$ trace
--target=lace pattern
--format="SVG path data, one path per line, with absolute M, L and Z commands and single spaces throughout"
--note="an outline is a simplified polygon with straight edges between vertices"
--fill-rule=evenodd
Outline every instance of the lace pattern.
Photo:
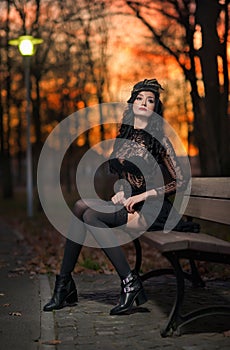
M 152 136 L 142 129 L 134 129 L 133 131 L 127 140 L 121 140 L 119 145 L 113 153 L 112 158 L 110 161 L 110 167 L 112 172 L 117 172 L 120 178 L 127 180 L 131 186 L 133 195 L 139 193 L 146 192 L 146 183 L 148 183 L 148 189 L 153 188 L 156 190 L 158 195 L 171 195 L 177 190 L 183 189 L 187 183 L 184 177 L 177 158 L 171 143 L 165 135 L 162 141 L 163 149 L 159 156 L 158 165 L 153 163 L 153 155 L 148 151 L 147 146 Z M 159 172 L 159 166 L 164 178 L 164 186 L 157 186 L 157 169 Z M 144 168 L 144 173 L 141 172 Z

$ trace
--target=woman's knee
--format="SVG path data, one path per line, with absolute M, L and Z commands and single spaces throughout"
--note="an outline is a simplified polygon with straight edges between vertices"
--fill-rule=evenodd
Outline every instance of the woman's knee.
M 74 205 L 73 209 L 73 213 L 79 218 L 82 219 L 84 213 L 88 207 L 87 206 L 83 200 L 78 200 Z
M 94 226 L 93 223 L 94 225 L 96 218 L 97 220 L 95 213 L 95 211 L 91 209 L 87 208 L 89 209 L 85 210 L 82 216 L 83 222 L 85 222 L 87 224 Z

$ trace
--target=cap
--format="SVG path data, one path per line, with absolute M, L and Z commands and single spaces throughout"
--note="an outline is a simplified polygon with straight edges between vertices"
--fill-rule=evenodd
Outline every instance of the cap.
M 158 93 L 159 94 L 162 89 L 162 91 L 164 90 L 162 87 L 155 78 L 153 79 L 144 79 L 144 80 L 139 82 L 135 84 L 131 93 L 133 94 L 136 93 L 143 91 L 150 91 L 154 93 Z

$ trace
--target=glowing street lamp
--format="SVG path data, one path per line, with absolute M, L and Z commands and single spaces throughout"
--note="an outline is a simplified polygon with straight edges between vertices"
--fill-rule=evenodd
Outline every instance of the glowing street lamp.
M 26 163 L 27 192 L 27 213 L 29 217 L 33 217 L 33 188 L 32 165 L 32 154 L 30 134 L 30 127 L 31 123 L 30 118 L 30 62 L 31 58 L 35 53 L 36 49 L 36 45 L 41 44 L 43 40 L 39 38 L 35 38 L 29 35 L 25 35 L 18 38 L 19 39 L 14 39 L 9 41 L 9 45 L 17 46 L 21 55 L 23 56 L 24 62 L 24 68 L 26 92 L 26 111 L 27 129 L 26 138 L 27 142 Z

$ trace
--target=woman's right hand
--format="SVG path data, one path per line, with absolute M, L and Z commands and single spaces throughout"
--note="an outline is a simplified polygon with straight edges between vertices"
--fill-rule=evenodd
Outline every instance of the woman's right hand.
M 124 204 L 124 203 L 126 199 L 124 195 L 124 191 L 120 191 L 116 193 L 111 199 L 114 204 Z

